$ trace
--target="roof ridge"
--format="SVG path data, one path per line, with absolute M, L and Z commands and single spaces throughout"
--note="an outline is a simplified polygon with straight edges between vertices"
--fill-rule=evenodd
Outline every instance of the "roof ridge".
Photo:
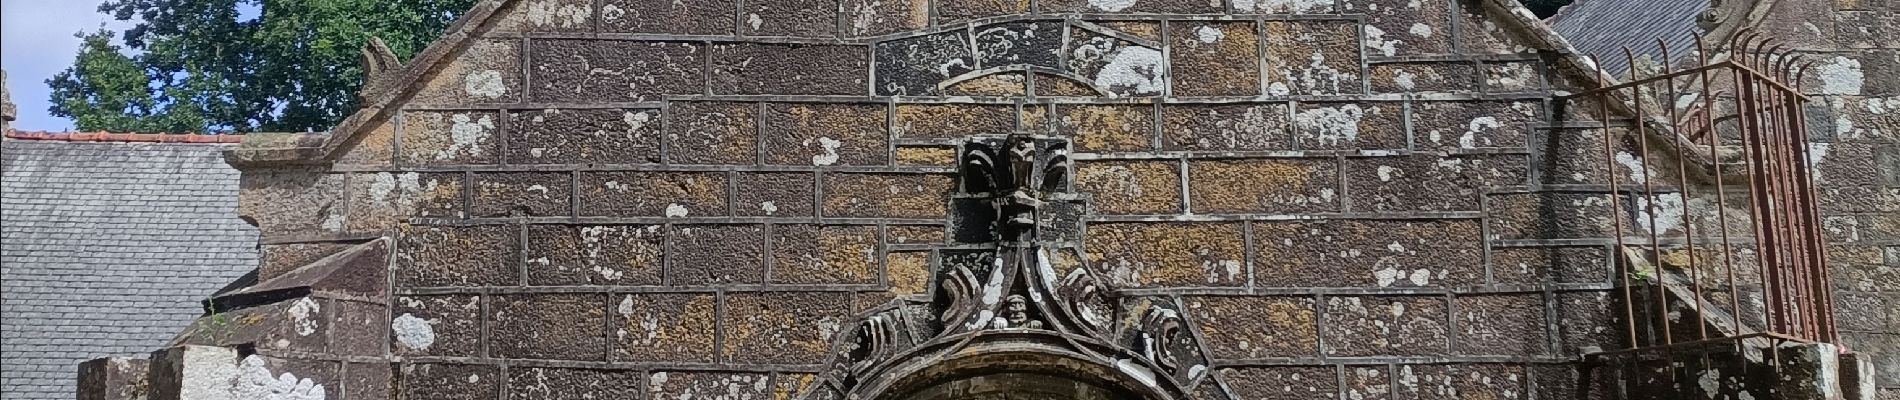
M 117 133 L 100 131 L 96 132 L 64 132 L 7 130 L 4 134 L 4 138 L 24 140 L 80 142 L 165 143 L 210 144 L 229 144 L 242 142 L 244 136 L 233 134 L 179 133 Z

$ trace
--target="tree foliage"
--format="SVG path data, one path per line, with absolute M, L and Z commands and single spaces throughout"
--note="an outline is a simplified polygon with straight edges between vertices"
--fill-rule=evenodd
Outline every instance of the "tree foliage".
M 72 118 L 81 130 L 138 131 L 215 131 L 230 132 L 326 130 L 355 109 L 355 93 L 362 80 L 359 51 L 371 36 L 383 38 L 398 56 L 407 59 L 437 37 L 476 0 L 107 0 L 98 10 L 122 21 L 137 21 L 120 36 L 124 47 L 113 45 L 112 32 L 102 31 L 84 35 L 84 43 L 73 65 L 47 82 L 52 88 L 52 115 Z M 258 10 L 257 16 L 246 18 L 238 10 Z

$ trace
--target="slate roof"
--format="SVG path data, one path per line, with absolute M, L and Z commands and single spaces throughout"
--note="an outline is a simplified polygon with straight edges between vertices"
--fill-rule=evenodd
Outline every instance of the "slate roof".
M 35 140 L 15 139 L 32 136 L 11 132 L 0 143 L 0 246 L 0 360 L 0 399 L 74 399 L 77 364 L 84 360 L 110 355 L 142 355 L 162 346 L 203 312 L 199 301 L 256 268 L 256 229 L 237 217 L 238 172 L 223 162 L 222 153 L 232 144 L 83 142 L 68 135 L 43 136 Z
M 1598 56 L 1606 72 L 1615 75 L 1625 74 L 1629 69 L 1629 62 L 1622 49 L 1626 46 L 1635 51 L 1638 58 L 1647 55 L 1656 60 L 1661 59 L 1656 40 L 1666 40 L 1671 59 L 1680 60 L 1693 54 L 1695 47 L 1693 35 L 1702 31 L 1697 25 L 1698 17 L 1710 7 L 1710 0 L 1579 0 L 1563 8 L 1546 22 L 1560 35 L 1570 42 L 1581 54 Z

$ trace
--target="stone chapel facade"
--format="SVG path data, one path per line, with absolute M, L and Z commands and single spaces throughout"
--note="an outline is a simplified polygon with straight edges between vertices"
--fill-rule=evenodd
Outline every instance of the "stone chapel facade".
M 206 301 L 211 312 L 143 367 L 118 359 L 89 362 L 81 398 L 224 399 L 404 399 L 1127 398 L 1172 399 L 1620 398 L 1638 390 L 1586 369 L 1583 354 L 1626 347 L 1611 236 L 1610 177 L 1655 174 L 1647 159 L 1607 165 L 1598 151 L 1604 129 L 1552 98 L 1596 86 L 1588 61 L 1511 0 L 488 0 L 406 67 L 372 46 L 364 109 L 327 134 L 254 134 L 228 158 L 243 171 L 242 212 L 263 234 L 257 282 Z M 1724 391 L 1767 393 L 1774 386 L 1718 381 Z

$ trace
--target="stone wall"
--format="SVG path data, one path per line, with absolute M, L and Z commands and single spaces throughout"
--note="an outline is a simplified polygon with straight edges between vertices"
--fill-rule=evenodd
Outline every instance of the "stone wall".
M 1204 0 L 800 1 L 514 0 L 450 38 L 467 40 L 384 118 L 370 120 L 327 165 L 248 165 L 242 211 L 264 231 L 261 282 L 346 269 L 393 237 L 388 295 L 343 291 L 312 304 L 290 301 L 231 317 L 243 324 L 288 317 L 284 326 L 200 343 L 255 342 L 262 359 L 235 366 L 310 378 L 349 398 L 705 397 L 737 399 L 789 395 L 810 389 L 840 333 L 875 306 L 934 293 L 933 271 L 965 256 L 956 159 L 966 136 L 1029 133 L 1072 140 L 1074 189 L 1090 196 L 1078 252 L 1057 256 L 1060 264 L 1090 268 L 1127 294 L 1173 299 L 1186 310 L 1213 366 L 1201 390 L 1235 397 L 1472 398 L 1584 398 L 1575 362 L 1583 351 L 1621 347 L 1610 265 L 1610 201 L 1603 184 L 1646 163 L 1605 166 L 1602 128 L 1552 127 L 1552 90 L 1577 88 L 1514 3 L 1489 0 L 1208 1 Z

